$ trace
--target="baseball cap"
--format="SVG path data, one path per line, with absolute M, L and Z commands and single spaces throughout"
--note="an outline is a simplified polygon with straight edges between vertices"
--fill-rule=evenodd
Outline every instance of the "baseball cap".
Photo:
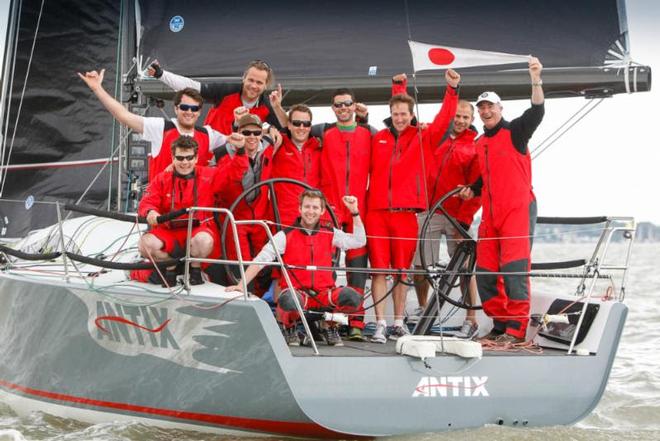
M 241 117 L 238 122 L 238 128 L 241 128 L 250 125 L 255 125 L 260 127 L 262 126 L 262 122 L 258 116 L 253 114 L 248 114 Z
M 478 100 L 477 98 L 476 105 L 477 105 L 481 102 L 485 101 L 490 102 L 494 104 L 498 104 L 502 102 L 500 98 L 495 92 L 491 91 L 486 91 L 479 95 Z

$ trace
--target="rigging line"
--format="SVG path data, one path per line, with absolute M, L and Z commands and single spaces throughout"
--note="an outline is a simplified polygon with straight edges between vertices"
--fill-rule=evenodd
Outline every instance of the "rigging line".
M 9 149 L 9 152 L 7 156 L 7 162 L 11 156 L 13 148 L 19 120 L 20 118 L 24 96 L 28 81 L 37 37 L 39 30 L 45 0 L 42 0 L 33 39 L 29 58 L 24 81 L 23 87 L 20 98 L 15 122 Z M 0 197 L 2 196 L 6 180 L 8 173 L 5 173 L 2 177 L 2 182 L 0 186 Z
M 565 126 L 568 124 L 579 114 L 587 107 L 594 104 L 594 100 L 587 100 L 586 102 L 580 109 L 570 116 L 558 127 L 550 134 L 537 145 L 530 153 L 533 154 L 539 149 L 547 142 Z
M 600 99 L 586 112 L 582 115 L 575 121 L 557 136 L 552 142 L 547 145 L 537 153 L 531 158 L 532 160 L 537 158 L 537 157 L 551 146 L 558 140 L 573 127 L 604 101 L 604 97 Z
M 423 183 L 425 196 L 424 200 L 425 204 L 425 211 L 429 212 L 429 197 L 426 176 L 425 158 L 421 125 L 418 98 L 418 91 L 416 79 L 416 74 L 413 63 L 412 75 L 413 81 L 413 87 L 415 106 L 417 117 L 417 133 L 422 165 L 421 178 Z M 404 0 L 406 22 L 409 42 L 412 40 L 412 35 L 409 12 L 408 1 Z M 412 59 L 412 52 L 411 54 L 411 61 Z
M 13 51 L 11 68 L 11 72 L 2 72 L 8 74 L 9 80 L 9 84 L 7 88 L 3 90 L 7 104 L 6 112 L 3 116 L 4 132 L 2 142 L 2 146 L 0 149 L 0 165 L 4 165 L 8 130 L 9 130 L 9 120 L 11 109 L 11 94 L 13 87 L 18 49 L 17 48 L 18 36 L 20 32 L 20 20 L 22 9 L 22 2 L 18 2 L 17 10 L 15 14 L 16 20 L 12 19 L 11 23 L 12 23 L 14 33 L 11 35 Z M 2 180 L 2 170 L 0 170 L 0 183 Z M 7 158 L 7 165 L 9 161 L 9 158 Z
M 121 79 L 123 76 L 121 73 L 122 61 L 121 50 L 122 46 L 124 17 L 124 1 L 120 0 L 120 3 L 117 45 L 116 50 L 116 62 L 115 73 L 116 71 L 114 98 L 121 102 L 123 101 L 121 86 Z M 121 211 L 121 150 L 119 153 L 119 160 L 117 164 L 118 187 L 117 192 L 117 211 Z M 110 164 L 108 175 L 107 211 L 111 211 L 113 171 L 113 164 Z M 111 131 L 110 150 L 114 147 L 117 122 L 113 117 L 113 122 Z M 123 130 L 120 124 L 119 131 Z

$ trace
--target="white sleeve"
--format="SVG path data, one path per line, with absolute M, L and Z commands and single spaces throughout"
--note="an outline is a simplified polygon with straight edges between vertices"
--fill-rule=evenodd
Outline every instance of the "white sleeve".
M 213 151 L 217 148 L 222 146 L 226 144 L 228 140 L 227 136 L 211 128 L 211 126 L 204 126 L 208 130 L 209 138 L 209 151 Z
M 160 80 L 165 84 L 174 90 L 177 91 L 187 88 L 193 88 L 199 92 L 201 89 L 201 83 L 183 76 L 178 75 L 165 70 L 164 70 Z
M 151 142 L 151 153 L 152 157 L 158 156 L 162 145 L 165 119 L 158 117 L 143 117 L 143 131 L 140 137 L 140 139 Z
M 275 246 L 269 241 L 262 249 L 259 253 L 252 261 L 259 262 L 272 262 L 276 260 L 277 254 L 283 254 L 286 249 L 286 236 L 284 232 L 280 231 L 273 236 L 273 241 Z
M 336 247 L 344 250 L 360 248 L 366 244 L 366 235 L 364 227 L 361 223 L 360 225 L 354 225 L 354 232 L 351 234 L 338 229 L 333 229 L 333 245 Z

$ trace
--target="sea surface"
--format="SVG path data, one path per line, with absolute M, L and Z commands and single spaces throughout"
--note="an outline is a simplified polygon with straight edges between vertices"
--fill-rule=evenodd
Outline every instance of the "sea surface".
M 606 391 L 597 408 L 586 418 L 574 426 L 516 429 L 496 426 L 437 434 L 428 434 L 394 438 L 409 441 L 461 441 L 530 440 L 569 441 L 660 440 L 660 243 L 643 243 L 634 245 L 625 301 L 630 309 L 624 333 Z M 44 440 L 53 441 L 78 440 L 113 441 L 182 440 L 247 440 L 248 438 L 224 437 L 200 433 L 158 429 L 140 424 L 115 423 L 91 425 L 38 413 L 19 418 L 6 404 L 0 402 L 0 441 Z M 564 260 L 588 257 L 591 248 L 584 244 L 536 244 L 534 251 L 534 261 Z M 555 287 L 554 281 L 545 282 L 533 279 L 533 289 L 572 289 Z M 622 244 L 613 244 L 612 249 L 614 254 L 622 255 Z

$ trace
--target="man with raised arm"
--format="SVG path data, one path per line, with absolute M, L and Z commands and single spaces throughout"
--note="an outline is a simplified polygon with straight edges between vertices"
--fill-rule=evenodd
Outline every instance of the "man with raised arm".
M 172 142 L 173 167 L 161 172 L 151 180 L 138 206 L 138 215 L 146 217 L 150 230 L 139 239 L 138 247 L 142 256 L 155 261 L 167 260 L 171 257 L 181 257 L 185 255 L 186 239 L 188 231 L 188 214 L 184 215 L 159 226 L 156 220 L 158 216 L 185 208 L 196 206 L 201 207 L 214 207 L 215 195 L 223 186 L 223 177 L 217 168 L 198 166 L 198 144 L 192 137 L 181 136 Z M 196 211 L 194 215 L 194 222 L 191 236 L 190 251 L 192 257 L 201 258 L 207 257 L 218 247 L 218 233 L 210 212 Z M 195 285 L 204 283 L 200 262 L 192 262 L 190 270 L 190 284 Z M 167 268 L 162 281 L 163 286 L 174 287 L 177 282 L 176 265 Z
M 271 102 L 277 99 L 281 100 L 281 89 L 280 85 L 268 98 L 264 96 L 267 88 L 273 82 L 273 71 L 267 63 L 261 60 L 253 60 L 247 65 L 240 83 L 215 82 L 203 83 L 163 70 L 156 60 L 148 70 L 148 74 L 158 79 L 174 90 L 178 91 L 187 88 L 195 89 L 207 100 L 213 103 L 213 107 L 206 116 L 205 123 L 221 133 L 230 133 L 235 131 L 239 119 L 246 114 L 254 114 L 262 120 L 281 130 L 286 124 L 286 115 L 280 106 L 274 107 Z
M 519 117 L 509 122 L 503 119 L 501 99 L 494 91 L 483 92 L 476 101 L 479 115 L 484 124 L 484 134 L 476 140 L 476 145 L 480 168 L 480 177 L 475 183 L 461 191 L 461 197 L 468 199 L 476 195 L 481 195 L 483 209 L 477 249 L 477 284 L 484 311 L 489 316 L 493 318 L 493 330 L 483 338 L 505 344 L 514 344 L 524 342 L 530 313 L 530 281 L 526 274 L 531 268 L 531 246 L 537 211 L 536 200 L 532 188 L 531 161 L 528 142 L 544 117 L 544 96 L 541 77 L 542 65 L 537 58 L 531 57 L 529 61 L 529 71 L 531 82 L 531 107 Z M 499 282 L 497 272 L 503 272 L 503 283 Z
M 441 109 L 431 124 L 424 128 L 418 127 L 414 122 L 414 99 L 403 93 L 394 95 L 389 102 L 391 117 L 387 122 L 388 127 L 374 135 L 372 142 L 366 228 L 369 233 L 369 244 L 371 268 L 406 270 L 410 268 L 415 254 L 418 228 L 416 213 L 427 209 L 426 172 L 423 159 L 430 156 L 438 145 L 449 126 L 456 109 L 457 93 L 460 75 L 449 68 L 445 74 L 447 85 Z M 371 341 L 381 343 L 386 342 L 385 297 L 387 289 L 385 273 L 372 274 L 372 289 L 377 325 Z M 394 326 L 390 338 L 395 339 L 408 333 L 403 322 L 407 285 L 397 282 L 393 289 L 394 311 Z
M 472 124 L 474 120 L 474 108 L 471 103 L 465 100 L 459 100 L 450 128 L 444 135 L 440 145 L 429 158 L 425 158 L 427 173 L 427 184 L 429 208 L 434 206 L 443 196 L 460 185 L 469 185 L 479 177 L 479 166 L 474 141 L 477 133 Z M 421 268 L 420 252 L 424 250 L 427 265 L 432 264 L 432 258 L 438 258 L 439 243 L 443 235 L 445 236 L 449 258 L 453 256 L 462 237 L 441 210 L 436 210 L 429 221 L 428 234 L 418 244 L 415 265 Z M 458 197 L 450 197 L 442 205 L 448 214 L 461 224 L 464 230 L 468 231 L 475 215 L 481 205 L 480 197 L 476 197 L 469 200 L 464 200 Z M 410 321 L 418 320 L 427 300 L 429 284 L 424 275 L 416 275 L 414 278 L 419 307 L 413 315 L 408 317 Z M 465 320 L 459 332 L 455 336 L 472 339 L 478 332 L 475 310 L 467 310 Z M 461 289 L 468 297 L 469 304 L 476 305 L 477 289 L 474 276 L 461 276 Z M 429 214 L 425 212 L 418 215 L 420 233 Z
M 279 232 L 274 237 L 273 243 L 267 243 L 254 260 L 260 262 L 273 262 L 278 254 L 282 255 L 283 264 L 297 267 L 287 269 L 295 293 L 290 290 L 285 277 L 280 278 L 281 293 L 278 300 L 277 314 L 285 329 L 285 337 L 289 345 L 299 345 L 296 323 L 299 317 L 293 296 L 295 294 L 304 310 L 315 310 L 321 312 L 338 312 L 353 313 L 360 305 L 363 297 L 351 287 L 336 287 L 332 270 L 301 269 L 300 266 L 332 267 L 334 251 L 338 247 L 345 250 L 363 247 L 366 241 L 365 230 L 359 215 L 358 202 L 355 196 L 346 195 L 342 199 L 344 205 L 354 219 L 354 233 L 348 233 L 321 225 L 320 219 L 325 212 L 325 201 L 322 194 L 317 190 L 306 190 L 301 193 L 299 209 L 300 216 L 294 225 Z M 328 323 L 324 321 L 321 325 L 321 334 L 328 345 L 343 346 L 336 324 L 332 322 Z M 249 283 L 264 266 L 255 263 L 245 270 L 245 283 Z M 227 291 L 243 291 L 243 281 L 237 285 L 228 287 Z
M 105 69 L 99 72 L 93 71 L 78 75 L 94 93 L 107 110 L 111 113 L 116 120 L 136 133 L 140 134 L 142 139 L 150 142 L 151 146 L 149 164 L 149 181 L 172 164 L 171 146 L 173 141 L 182 135 L 190 136 L 195 139 L 198 145 L 197 160 L 199 165 L 206 166 L 212 157 L 212 151 L 218 147 L 226 143 L 226 136 L 208 126 L 200 127 L 196 126 L 203 104 L 203 100 L 199 93 L 193 89 L 183 89 L 176 94 L 174 100 L 174 110 L 176 118 L 169 120 L 159 117 L 145 117 L 132 113 L 106 92 L 102 85 Z

